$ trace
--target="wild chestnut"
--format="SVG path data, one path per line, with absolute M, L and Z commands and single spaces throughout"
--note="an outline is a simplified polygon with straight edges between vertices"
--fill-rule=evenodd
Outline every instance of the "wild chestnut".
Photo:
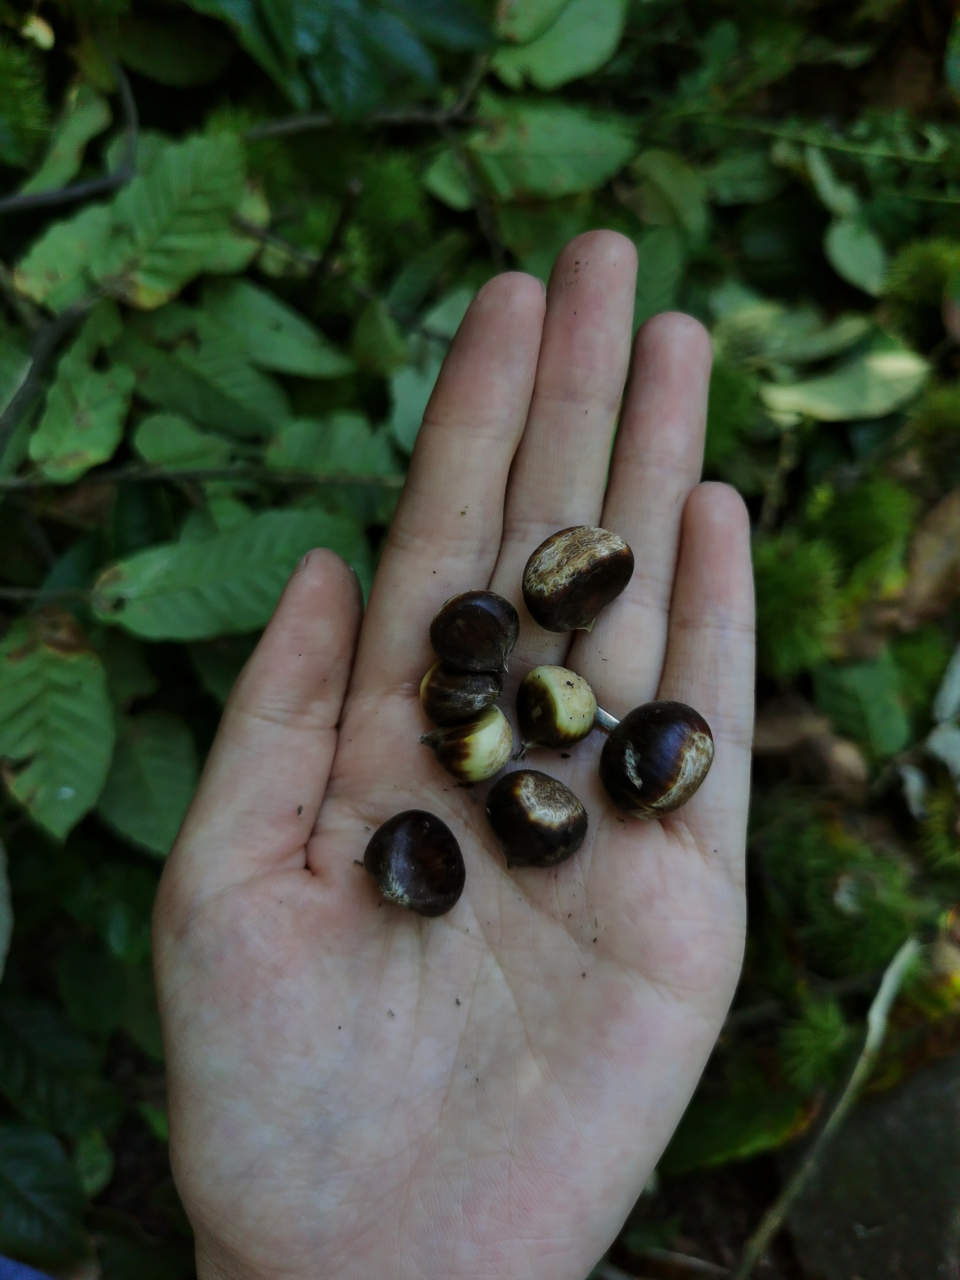
M 513 754 L 513 730 L 499 707 L 493 705 L 477 719 L 464 724 L 435 730 L 421 737 L 420 742 L 433 748 L 441 765 L 462 783 L 476 783 L 491 777 L 503 767 Z
M 457 839 L 443 821 L 427 811 L 409 809 L 394 816 L 377 829 L 364 850 L 363 865 L 376 881 L 385 899 L 425 916 L 438 916 L 449 911 L 460 898 L 465 882 L 465 865 Z
M 687 705 L 672 701 L 655 701 L 631 710 L 610 733 L 602 749 L 599 766 L 600 779 L 614 805 L 623 811 L 644 818 L 655 818 L 671 812 L 687 802 L 701 785 L 713 761 L 714 745 L 711 731 L 704 717 Z
M 519 637 L 520 626 L 518 613 L 510 602 L 493 592 L 476 590 L 462 593 L 449 599 L 434 616 L 430 628 L 430 639 L 437 656 L 451 668 L 464 671 L 503 672 L 507 671 L 507 660 Z
M 503 678 L 499 672 L 469 672 L 452 670 L 439 660 L 428 671 L 420 684 L 420 700 L 426 714 L 436 725 L 447 726 L 464 723 L 474 719 L 495 702 L 502 692 Z
M 558 531 L 542 543 L 528 559 L 522 579 L 523 598 L 530 614 L 541 627 L 554 632 L 582 629 L 590 630 L 598 613 L 621 593 L 631 578 L 634 567 L 634 556 L 628 545 L 616 534 L 601 528 L 578 526 Z
M 559 781 L 540 771 L 523 768 L 507 774 L 492 787 L 487 798 L 486 811 L 490 826 L 504 853 L 508 866 L 553 866 L 569 858 L 581 847 L 587 831 L 588 819 L 586 810 L 574 793 Z
M 525 675 L 518 689 L 516 705 L 521 738 L 525 745 L 538 745 L 558 749 L 581 740 L 589 734 L 597 718 L 597 702 L 589 683 L 575 672 L 560 666 L 542 665 L 534 668 Z

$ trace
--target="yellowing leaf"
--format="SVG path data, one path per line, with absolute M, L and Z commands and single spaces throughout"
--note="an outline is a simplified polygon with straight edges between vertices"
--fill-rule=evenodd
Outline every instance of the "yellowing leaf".
M 4 780 L 12 796 L 29 811 L 35 820 L 60 840 L 95 803 L 108 771 L 115 737 L 113 715 L 103 666 L 69 613 L 47 611 L 15 621 L 0 644 L 0 751 Z
M 93 204 L 68 220 L 54 223 L 33 246 L 14 271 L 14 283 L 19 292 L 39 303 L 43 303 L 55 311 L 62 311 L 88 294 L 93 289 L 92 264 L 103 254 L 110 238 L 113 222 L 110 206 Z
M 169 852 L 185 815 L 197 782 L 197 759 L 192 735 L 184 722 L 178 717 L 162 711 L 146 711 L 139 715 L 122 717 L 112 765 L 97 806 L 98 813 L 123 836 L 155 855 L 164 856 Z
M 76 176 L 80 169 L 86 144 L 109 126 L 112 116 L 108 101 L 84 82 L 68 91 L 62 116 L 54 131 L 48 152 L 41 166 L 21 188 L 23 194 L 48 191 L 63 186 Z
M 120 442 L 135 380 L 133 371 L 124 365 L 115 363 L 107 372 L 99 372 L 89 362 L 79 342 L 61 360 L 38 428 L 30 439 L 29 454 L 49 479 L 57 483 L 71 483 L 91 467 L 109 459 Z

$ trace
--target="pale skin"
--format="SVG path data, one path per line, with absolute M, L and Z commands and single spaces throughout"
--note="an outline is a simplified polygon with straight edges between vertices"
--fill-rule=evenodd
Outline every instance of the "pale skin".
M 745 918 L 743 869 L 753 705 L 753 602 L 747 513 L 734 490 L 699 480 L 711 353 L 701 324 L 676 312 L 653 318 L 630 344 L 636 260 L 631 242 L 612 232 L 589 232 L 561 253 L 545 300 L 540 282 L 517 272 L 498 276 L 479 292 L 454 342 L 431 400 L 365 615 L 353 574 L 331 551 L 313 551 L 297 570 L 229 701 L 198 792 L 163 877 L 155 915 L 155 953 L 169 1074 L 170 1151 L 176 1181 L 196 1234 L 200 1280 L 582 1280 L 614 1238 L 683 1113 L 719 1031 L 740 971 Z M 708 718 L 717 746 L 712 772 L 688 806 L 658 823 L 620 815 L 597 783 L 600 730 L 569 752 L 530 751 L 525 763 L 566 781 L 588 806 L 590 827 L 583 849 L 558 869 L 508 869 L 484 821 L 483 788 L 460 790 L 417 739 L 429 726 L 418 703 L 418 683 L 433 659 L 427 634 L 432 614 L 453 593 L 486 586 L 515 602 L 523 620 L 503 707 L 525 671 L 540 662 L 568 664 L 584 676 L 614 716 L 655 697 L 684 700 Z M 527 556 L 554 530 L 596 523 L 622 534 L 637 554 L 633 581 L 588 634 L 554 635 L 538 629 L 521 606 L 520 579 Z M 467 888 L 450 914 L 427 920 L 386 902 L 357 861 L 375 827 L 405 808 L 428 809 L 449 824 L 465 854 Z

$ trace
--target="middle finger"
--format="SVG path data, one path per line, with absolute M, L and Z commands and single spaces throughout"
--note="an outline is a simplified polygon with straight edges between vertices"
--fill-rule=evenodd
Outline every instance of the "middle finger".
M 520 604 L 520 583 L 526 560 L 534 549 L 553 532 L 572 525 L 597 523 L 601 512 L 613 433 L 628 368 L 636 272 L 636 250 L 629 239 L 613 231 L 592 231 L 573 239 L 559 255 L 551 276 L 535 384 L 524 433 L 512 467 L 505 506 L 503 540 L 490 587 L 520 607 L 523 633 L 513 657 L 520 667 L 562 661 L 570 637 L 548 633 L 535 625 Z

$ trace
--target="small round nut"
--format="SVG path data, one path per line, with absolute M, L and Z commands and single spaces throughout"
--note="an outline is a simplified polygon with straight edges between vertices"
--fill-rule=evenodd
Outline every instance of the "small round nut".
M 522 592 L 527 609 L 540 626 L 554 633 L 578 629 L 590 630 L 598 613 L 621 593 L 631 578 L 634 567 L 634 557 L 630 548 L 620 536 L 604 529 L 588 526 L 578 526 L 559 531 L 543 542 L 528 559 L 522 579 Z
M 509 601 L 493 592 L 476 590 L 462 593 L 449 599 L 434 616 L 430 628 L 430 639 L 437 656 L 451 668 L 465 671 L 506 672 L 508 659 L 519 637 L 520 626 L 518 613 Z
M 714 756 L 714 745 L 711 730 L 703 716 L 691 707 L 675 701 L 658 701 L 645 704 L 630 711 L 609 734 L 601 752 L 599 770 L 601 782 L 614 805 L 623 811 L 642 818 L 657 818 L 676 810 L 690 799 L 706 777 Z
M 493 706 L 476 719 L 465 724 L 437 729 L 421 737 L 420 742 L 432 747 L 440 764 L 462 783 L 469 784 L 480 782 L 495 775 L 513 755 L 513 730 L 499 707 Z
M 386 899 L 424 916 L 434 917 L 448 912 L 460 898 L 465 884 L 465 865 L 458 842 L 446 824 L 431 812 L 420 810 L 408 810 L 395 815 L 376 830 L 366 846 L 363 859 L 364 868 L 373 876 Z
M 503 851 L 509 866 L 553 866 L 569 858 L 581 847 L 587 831 L 588 817 L 585 808 L 574 793 L 561 782 L 540 771 L 529 769 L 520 769 L 507 774 L 491 788 L 485 805 L 489 824 Z
M 536 745 L 558 749 L 574 744 L 587 736 L 596 722 L 597 702 L 591 687 L 582 676 L 562 666 L 542 665 L 534 668 L 525 675 L 517 691 L 517 712 L 521 738 L 524 745 Z
M 452 670 L 439 660 L 425 674 L 420 687 L 420 700 L 425 713 L 435 724 L 446 727 L 472 721 L 496 701 L 502 692 L 503 678 L 499 672 L 468 672 Z

